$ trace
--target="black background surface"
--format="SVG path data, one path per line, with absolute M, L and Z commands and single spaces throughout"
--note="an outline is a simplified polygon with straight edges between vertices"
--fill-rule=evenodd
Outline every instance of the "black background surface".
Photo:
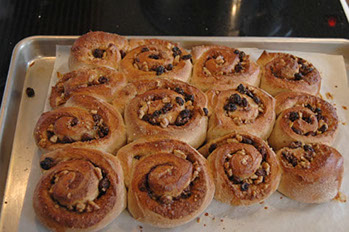
M 0 98 L 2 98 L 12 51 L 17 42 L 26 37 L 33 35 L 80 35 L 92 30 L 99 30 L 127 35 L 161 35 L 194 36 L 262 36 L 285 37 L 343 38 L 349 38 L 349 26 L 343 10 L 339 0 L 232 0 L 228 1 L 200 0 L 127 0 L 123 1 L 107 0 L 0 0 Z M 337 18 L 336 25 L 332 28 L 328 24 L 329 17 Z

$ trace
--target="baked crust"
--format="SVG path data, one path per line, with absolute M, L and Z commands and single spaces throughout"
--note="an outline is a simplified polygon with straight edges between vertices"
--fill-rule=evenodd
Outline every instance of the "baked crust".
M 122 168 L 118 159 L 110 154 L 96 150 L 91 149 L 67 147 L 63 149 L 58 150 L 42 155 L 40 165 L 45 171 L 38 183 L 35 190 L 33 200 L 33 204 L 36 215 L 43 224 L 54 231 L 96 231 L 103 228 L 116 218 L 126 208 L 126 190 L 124 184 Z
M 208 117 L 206 113 L 207 101 L 206 95 L 198 89 L 184 82 L 176 80 L 160 79 L 156 80 L 145 80 L 134 82 L 129 84 L 117 94 L 113 103 L 120 112 L 124 112 L 125 123 L 127 128 L 128 143 L 139 138 L 152 135 L 161 135 L 165 137 L 177 139 L 183 141 L 196 148 L 200 146 L 205 141 L 207 128 Z
M 321 77 L 319 72 L 312 64 L 305 60 L 299 57 L 290 54 L 284 53 L 271 53 L 264 51 L 257 61 L 257 63 L 261 68 L 261 85 L 260 87 L 269 93 L 273 96 L 277 95 L 279 93 L 289 91 L 310 93 L 308 94 L 316 95 L 319 93 L 321 85 Z
M 212 45 L 204 45 L 200 46 L 192 47 L 192 52 L 194 65 L 193 70 L 193 74 L 190 82 L 197 87 L 204 91 L 213 88 L 231 88 L 234 84 L 243 82 L 254 86 L 258 87 L 260 83 L 260 69 L 258 65 L 250 59 L 249 55 L 246 55 L 244 52 L 237 49 L 224 46 Z
M 117 70 L 122 57 L 128 48 L 128 42 L 126 38 L 122 36 L 115 34 L 99 31 L 89 32 L 79 37 L 74 43 L 71 49 L 71 54 L 69 60 L 69 66 L 70 70 L 75 70 L 84 67 L 90 68 L 97 67 L 105 67 L 115 69 Z
M 206 157 L 208 156 L 208 160 L 213 176 L 216 188 L 215 197 L 218 201 L 232 205 L 252 205 L 268 198 L 271 194 L 275 192 L 280 182 L 281 172 L 280 166 L 275 154 L 265 141 L 255 136 L 245 133 L 231 133 L 208 143 L 198 151 Z
M 139 39 L 130 39 L 130 50 L 120 64 L 120 70 L 126 75 L 127 79 L 131 82 L 146 79 L 155 79 L 164 78 L 181 80 L 187 82 L 191 75 L 192 64 L 190 60 L 191 56 L 188 52 L 177 44 L 170 41 L 155 39 L 147 39 L 143 40 Z
M 186 223 L 194 219 L 205 210 L 212 200 L 215 189 L 211 174 L 208 168 L 207 160 L 199 154 L 196 150 L 186 143 L 172 139 L 163 139 L 159 137 L 146 137 L 138 140 L 121 148 L 116 156 L 120 158 L 125 174 L 125 183 L 128 187 L 128 208 L 131 214 L 136 220 L 150 224 L 157 227 L 168 228 L 175 227 Z
M 235 85 L 232 89 L 224 90 L 210 90 L 206 92 L 208 97 L 210 117 L 209 122 L 209 126 L 207 140 L 209 141 L 215 138 L 217 138 L 235 131 L 242 133 L 246 132 L 259 137 L 265 140 L 268 138 L 273 128 L 275 121 L 275 99 L 263 90 L 246 84 Z
M 277 152 L 277 156 L 280 161 L 283 173 L 278 190 L 289 198 L 306 203 L 320 203 L 329 201 L 336 196 L 340 188 L 343 176 L 343 158 L 337 150 L 324 144 L 305 144 L 301 142 L 293 142 L 287 147 L 282 148 Z
M 72 95 L 79 94 L 84 94 L 97 97 L 109 102 L 113 100 L 116 91 L 126 85 L 126 79 L 124 75 L 111 69 L 102 67 L 98 67 L 89 69 L 87 68 L 78 69 L 78 70 L 63 74 L 58 74 L 59 79 L 55 86 L 52 87 L 50 98 L 50 104 L 53 109 L 65 103 Z
M 276 101 L 276 109 L 277 119 L 273 130 L 268 140 L 270 145 L 276 150 L 289 145 L 292 141 L 301 141 L 305 143 L 323 143 L 329 145 L 333 143 L 338 130 L 338 117 L 335 109 L 331 104 L 320 98 L 309 94 L 292 92 L 284 92 L 286 93 L 281 93 L 275 97 Z
M 64 107 L 60 107 L 51 111 L 46 112 L 41 115 L 34 129 L 34 136 L 37 146 L 44 151 L 50 151 L 72 145 L 78 147 L 93 148 L 111 153 L 115 153 L 119 148 L 125 144 L 126 140 L 126 132 L 123 120 L 121 114 L 110 105 L 94 97 L 85 95 L 73 95 L 66 103 Z

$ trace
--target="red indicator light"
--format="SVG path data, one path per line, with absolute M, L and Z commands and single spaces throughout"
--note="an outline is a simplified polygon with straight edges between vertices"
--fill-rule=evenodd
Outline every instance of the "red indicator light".
M 336 17 L 331 16 L 331 17 L 328 18 L 328 25 L 331 27 L 335 27 L 337 22 L 337 21 Z

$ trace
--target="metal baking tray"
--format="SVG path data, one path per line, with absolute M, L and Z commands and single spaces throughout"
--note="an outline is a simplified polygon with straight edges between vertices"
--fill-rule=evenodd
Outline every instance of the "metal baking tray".
M 55 59 L 56 45 L 71 45 L 78 36 L 33 36 L 22 40 L 15 47 L 13 52 L 5 89 L 1 106 L 0 123 L 0 217 L 0 231 L 13 231 L 17 230 L 33 158 L 38 153 L 32 136 L 32 132 L 37 119 L 43 111 Z M 347 77 L 349 72 L 349 40 L 343 39 L 320 39 L 298 38 L 273 38 L 251 37 L 157 37 L 156 38 L 166 39 L 183 43 L 183 47 L 189 48 L 195 45 L 206 44 L 220 44 L 234 47 L 255 48 L 275 50 L 288 50 L 310 52 L 315 52 L 339 55 L 344 56 L 346 68 Z M 25 93 L 25 89 L 29 86 L 35 88 L 35 97 L 29 99 Z M 147 38 L 144 36 L 137 38 Z

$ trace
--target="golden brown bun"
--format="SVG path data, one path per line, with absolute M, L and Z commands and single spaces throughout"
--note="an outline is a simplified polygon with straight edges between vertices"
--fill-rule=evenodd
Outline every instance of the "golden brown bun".
M 312 64 L 305 60 L 299 57 L 290 54 L 282 53 L 269 53 L 264 51 L 257 61 L 257 63 L 261 68 L 261 88 L 265 90 L 273 96 L 277 95 L 279 93 L 287 91 L 299 92 L 303 92 L 315 95 L 319 93 L 321 85 L 321 77 L 319 72 Z
M 156 80 L 145 80 L 134 82 L 129 84 L 117 94 L 113 103 L 122 113 L 125 106 L 124 118 L 127 130 L 128 142 L 131 142 L 139 138 L 151 135 L 159 135 L 180 140 L 185 142 L 196 148 L 200 146 L 206 138 L 207 124 L 208 119 L 207 114 L 207 100 L 205 94 L 198 89 L 184 82 L 176 80 L 160 79 Z
M 116 90 L 123 87 L 126 83 L 126 79 L 124 75 L 111 69 L 102 67 L 98 67 L 89 69 L 88 68 L 84 68 L 64 74 L 65 75 L 58 74 L 59 81 L 52 88 L 50 99 L 50 104 L 52 108 L 54 108 L 65 103 L 72 95 L 79 94 L 83 94 L 95 96 L 100 98 L 110 103 L 113 100 Z
M 41 158 L 40 165 L 45 171 L 37 185 L 34 193 L 33 202 L 34 209 L 37 216 L 42 223 L 53 231 L 96 231 L 103 228 L 116 218 L 126 208 L 126 192 L 124 184 L 122 168 L 118 159 L 110 154 L 96 150 L 91 149 L 75 148 L 67 147 L 63 149 L 44 154 Z
M 275 192 L 279 184 L 281 175 L 281 170 L 275 154 L 265 141 L 255 136 L 245 133 L 233 133 L 214 140 L 203 147 L 199 150 L 208 160 L 213 175 L 216 188 L 215 199 L 227 204 L 236 205 L 249 205 L 254 204 L 268 198 L 271 194 Z
M 162 78 L 177 79 L 186 82 L 191 75 L 192 64 L 190 60 L 191 56 L 185 49 L 181 48 L 178 44 L 168 41 L 156 39 L 148 39 L 144 40 L 138 39 L 130 39 L 130 50 L 120 64 L 120 69 L 126 76 L 129 82 L 146 79 L 157 79 Z
M 98 31 L 87 33 L 79 37 L 74 43 L 71 49 L 71 54 L 69 60 L 69 66 L 70 70 L 75 70 L 84 67 L 92 68 L 95 67 L 106 67 L 114 69 L 118 69 L 121 60 L 128 48 L 128 42 L 126 38 L 122 36 L 115 34 L 104 32 Z
M 268 140 L 270 145 L 276 150 L 289 145 L 292 141 L 301 141 L 305 143 L 324 143 L 328 145 L 332 144 L 337 133 L 338 123 L 338 117 L 335 109 L 331 104 L 320 98 L 309 94 L 292 92 L 284 92 L 286 93 L 281 93 L 275 97 L 276 101 L 276 113 L 278 116 L 273 130 Z
M 135 219 L 152 225 L 158 227 L 166 228 L 175 227 L 186 223 L 194 219 L 205 210 L 212 200 L 215 189 L 211 174 L 208 169 L 208 165 L 206 159 L 199 154 L 196 150 L 186 143 L 177 140 L 169 139 L 162 139 L 159 137 L 147 137 L 136 141 L 123 147 L 117 154 L 121 161 L 126 174 L 126 184 L 128 187 L 128 208 L 130 212 Z
M 306 144 L 299 142 L 293 142 L 290 146 L 282 148 L 277 152 L 277 156 L 280 161 L 283 172 L 280 184 L 278 190 L 289 198 L 306 203 L 320 203 L 329 201 L 336 196 L 340 188 L 342 180 L 344 167 L 343 166 L 343 158 L 337 150 L 324 144 Z
M 242 133 L 245 132 L 260 137 L 264 140 L 268 138 L 273 128 L 275 120 L 275 99 L 263 90 L 246 84 L 234 85 L 234 88 L 226 90 L 210 90 L 206 92 L 208 97 L 210 117 L 209 122 L 209 127 L 207 139 L 209 141 L 215 138 L 217 138 L 235 131 Z
M 60 107 L 51 111 L 46 112 L 41 115 L 34 130 L 34 135 L 37 146 L 44 151 L 50 151 L 72 145 L 78 147 L 93 148 L 111 153 L 115 153 L 126 141 L 126 131 L 121 114 L 116 110 L 111 105 L 91 96 L 83 95 L 73 95 L 66 103 L 64 107 Z
M 194 65 L 192 78 L 191 79 L 191 83 L 202 90 L 205 91 L 212 88 L 231 88 L 234 84 L 243 82 L 258 87 L 260 82 L 260 70 L 258 65 L 250 59 L 249 55 L 247 55 L 242 51 L 236 50 L 238 49 L 223 46 L 213 45 L 204 45 L 200 46 L 192 47 L 192 52 Z

